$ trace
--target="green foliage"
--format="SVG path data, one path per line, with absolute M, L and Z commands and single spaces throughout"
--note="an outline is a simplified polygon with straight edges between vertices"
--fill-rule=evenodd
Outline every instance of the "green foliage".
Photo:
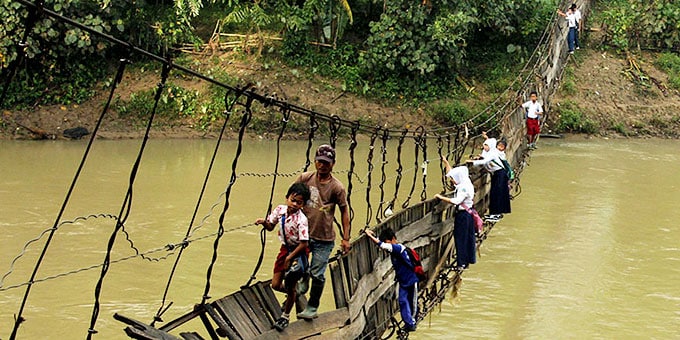
M 558 132 L 578 132 L 591 134 L 597 132 L 597 124 L 585 115 L 576 104 L 570 101 L 564 101 L 559 107 L 557 111 L 559 116 L 559 120 L 556 128 Z
M 632 47 L 680 48 L 680 2 L 672 0 L 611 0 L 600 3 L 601 8 L 599 18 L 606 26 L 606 41 L 611 45 L 619 50 L 624 51 Z
M 561 84 L 560 89 L 564 94 L 569 95 L 575 95 L 577 91 L 575 79 L 573 66 L 568 65 L 565 70 L 563 80 Z
M 32 69 L 22 69 L 10 82 L 6 98 L 1 108 L 6 109 L 22 109 L 40 105 L 57 104 L 62 105 L 79 104 L 91 98 L 95 93 L 95 83 L 105 76 L 108 67 L 98 60 L 93 60 L 85 64 L 81 63 L 75 64 L 66 64 L 47 75 Z
M 42 104 L 66 104 L 83 101 L 94 93 L 91 87 L 107 68 L 92 60 L 120 55 L 121 47 L 109 52 L 109 43 L 94 35 L 47 16 L 40 16 L 27 37 L 25 50 L 26 58 L 17 70 L 16 81 L 12 85 L 4 105 L 19 106 Z M 115 36 L 156 53 L 165 54 L 172 46 L 194 40 L 188 16 L 197 12 L 194 5 L 181 1 L 182 6 L 189 6 L 192 11 L 186 12 L 181 8 L 161 3 L 152 4 L 141 1 L 132 6 L 124 2 L 111 2 L 107 0 L 88 0 L 82 1 L 60 0 L 45 0 L 45 7 L 103 33 Z M 7 68 L 18 56 L 18 46 L 24 35 L 25 21 L 29 11 L 17 2 L 5 0 L 0 3 L 0 58 L 0 68 Z
M 178 118 L 184 116 L 193 116 L 195 112 L 197 104 L 198 93 L 194 91 L 190 91 L 169 82 L 164 89 L 161 94 L 156 113 L 158 116 L 173 117 Z M 115 104 L 116 111 L 122 115 L 132 115 L 136 117 L 147 117 L 152 111 L 155 103 L 155 99 L 156 88 L 133 93 L 127 101 L 118 100 Z
M 454 99 L 438 103 L 432 104 L 429 113 L 435 119 L 446 126 L 456 125 L 462 123 L 477 113 L 466 106 L 460 101 Z
M 669 79 L 668 81 L 671 88 L 678 90 L 680 90 L 680 56 L 675 53 L 668 52 L 660 54 L 655 62 L 655 65 L 668 74 Z
M 463 61 L 465 38 L 472 23 L 476 20 L 473 12 L 440 11 L 446 9 L 447 1 L 441 2 L 441 8 L 431 10 L 417 2 L 401 0 L 388 2 L 386 10 L 379 20 L 371 24 L 371 35 L 366 42 L 368 50 L 362 57 L 363 66 L 379 81 L 387 79 L 383 75 L 407 80 L 409 86 L 422 84 L 436 72 L 444 73 L 452 70 Z
M 612 130 L 613 130 L 619 134 L 624 136 L 628 136 L 630 133 L 623 122 L 617 122 L 612 125 Z

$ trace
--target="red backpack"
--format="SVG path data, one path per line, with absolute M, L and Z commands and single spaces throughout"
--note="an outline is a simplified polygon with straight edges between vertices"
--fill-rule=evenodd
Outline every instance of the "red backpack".
M 406 252 L 412 265 L 412 268 L 417 277 L 420 282 L 428 280 L 428 275 L 424 270 L 419 256 L 416 251 L 411 248 L 404 246 Z M 403 260 L 404 260 L 402 256 L 397 256 Z

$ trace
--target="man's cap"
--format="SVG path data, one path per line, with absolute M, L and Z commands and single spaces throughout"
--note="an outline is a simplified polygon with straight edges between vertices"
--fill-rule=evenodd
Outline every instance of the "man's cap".
M 320 146 L 319 146 L 316 152 L 315 160 L 325 161 L 331 163 L 335 163 L 335 158 L 336 154 L 334 148 L 329 145 L 325 144 Z
M 571 7 L 569 8 L 573 10 L 577 8 L 577 5 L 574 3 L 572 3 Z

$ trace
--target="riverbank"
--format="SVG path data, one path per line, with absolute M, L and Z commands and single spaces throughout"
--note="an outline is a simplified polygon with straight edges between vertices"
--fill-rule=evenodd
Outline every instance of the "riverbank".
M 569 60 L 558 93 L 552 98 L 552 111 L 549 115 L 548 129 L 573 132 L 605 137 L 645 137 L 680 138 L 680 91 L 670 86 L 669 75 L 658 68 L 659 60 L 664 56 L 657 53 L 643 52 L 637 55 L 629 54 L 624 56 L 608 51 L 581 49 Z M 597 37 L 591 37 L 591 41 L 595 41 Z
M 545 132 L 552 133 L 568 132 L 607 137 L 647 137 L 680 138 L 680 92 L 668 86 L 670 76 L 654 66 L 659 54 L 645 53 L 634 56 L 622 56 L 614 53 L 591 49 L 587 46 L 571 58 L 560 85 L 561 89 L 553 99 Z M 275 95 L 297 105 L 322 113 L 360 121 L 364 124 L 394 128 L 431 127 L 441 126 L 428 103 L 410 105 L 401 100 L 386 101 L 345 92 L 339 81 L 311 74 L 270 59 L 264 60 L 234 52 L 198 58 L 190 58 L 192 68 L 208 73 L 218 64 L 221 78 L 230 83 L 242 84 L 251 83 L 258 92 Z M 151 138 L 216 138 L 219 134 L 222 95 L 205 82 L 175 74 L 171 78 L 161 101 L 172 110 L 180 110 L 175 115 L 158 114 L 151 132 Z M 110 78 L 97 85 L 96 95 L 82 104 L 38 106 L 29 109 L 3 111 L 0 127 L 0 139 L 65 139 L 64 130 L 81 126 L 92 132 L 108 95 Z M 98 133 L 98 137 L 104 139 L 128 139 L 143 137 L 146 125 L 145 115 L 138 112 L 151 112 L 153 92 L 158 81 L 160 70 L 131 67 L 117 90 L 108 113 Z M 253 126 L 250 137 L 274 138 L 275 132 L 265 123 Z M 305 135 L 307 125 L 303 120 L 289 130 L 286 138 L 293 139 Z M 270 121 L 275 113 L 263 109 L 255 112 L 262 122 Z M 227 137 L 235 137 L 235 123 L 227 130 Z M 215 111 L 212 115 L 191 114 L 207 110 Z M 476 101 L 484 101 L 486 95 L 480 92 Z

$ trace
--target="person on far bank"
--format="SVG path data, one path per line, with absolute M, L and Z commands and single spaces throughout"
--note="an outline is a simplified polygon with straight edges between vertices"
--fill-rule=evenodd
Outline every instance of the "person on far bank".
M 526 102 L 521 105 L 525 112 L 526 125 L 527 129 L 528 149 L 536 149 L 536 140 L 540 132 L 540 120 L 543 114 L 543 109 L 541 104 L 537 100 L 537 91 L 531 91 L 530 96 L 530 100 Z
M 311 196 L 304 206 L 303 210 L 309 221 L 310 235 L 309 247 L 312 255 L 310 267 L 311 287 L 309 294 L 309 299 L 306 307 L 302 312 L 297 314 L 298 318 L 310 320 L 318 316 L 317 312 L 325 283 L 325 273 L 330 255 L 333 249 L 336 236 L 335 230 L 333 225 L 336 205 L 339 209 L 341 214 L 341 222 L 343 231 L 341 245 L 343 253 L 348 252 L 350 247 L 349 243 L 351 230 L 349 212 L 346 196 L 346 190 L 342 183 L 331 174 L 335 164 L 336 154 L 334 148 L 329 145 L 322 145 L 317 148 L 314 162 L 316 171 L 303 173 L 294 181 L 298 183 L 305 183 L 310 189 Z M 307 293 L 308 282 L 303 280 L 299 286 L 299 294 Z
M 489 214 L 488 219 L 497 221 L 502 218 L 503 214 L 511 212 L 510 202 L 509 181 L 509 175 L 503 164 L 504 157 L 497 148 L 497 142 L 495 138 L 487 138 L 483 144 L 483 151 L 479 160 L 468 160 L 466 161 L 474 166 L 481 167 L 491 174 L 491 185 L 489 195 L 490 200 L 489 207 Z
M 273 289 L 287 294 L 281 317 L 275 321 L 274 327 L 281 332 L 289 323 L 289 316 L 296 299 L 296 285 L 302 274 L 294 273 L 286 274 L 294 261 L 300 261 L 303 268 L 307 266 L 308 241 L 309 237 L 308 228 L 308 221 L 301 209 L 310 197 L 309 187 L 302 183 L 295 183 L 290 186 L 286 195 L 286 204 L 277 206 L 266 219 L 256 219 L 255 224 L 262 225 L 266 230 L 272 231 L 280 222 L 281 226 L 277 234 L 282 244 L 275 261 L 271 285 Z
M 569 54 L 573 54 L 575 47 L 575 42 L 577 31 L 577 21 L 576 16 L 572 9 L 575 6 L 573 6 L 568 9 L 566 13 L 558 9 L 557 12 L 559 15 L 565 17 L 567 21 L 568 25 L 568 30 L 569 28 L 567 39 L 568 44 Z
M 445 176 L 453 181 L 455 187 L 454 196 L 451 198 L 437 193 L 435 197 L 443 201 L 448 202 L 457 206 L 454 221 L 454 238 L 456 253 L 457 268 L 460 270 L 466 269 L 471 264 L 476 263 L 476 241 L 474 221 L 468 210 L 473 208 L 474 188 L 469 176 L 469 169 L 465 166 L 460 166 L 452 168 L 444 156 L 441 156 L 447 171 Z
M 406 326 L 405 329 L 408 333 L 416 330 L 416 323 L 415 316 L 417 315 L 418 279 L 413 268 L 415 264 L 411 263 L 410 258 L 406 251 L 406 247 L 399 243 L 393 230 L 388 228 L 380 233 L 379 239 L 375 237 L 375 234 L 369 229 L 364 230 L 367 236 L 382 249 L 390 253 L 391 260 L 395 273 L 396 279 L 399 284 L 398 302 L 402 319 Z
M 572 11 L 575 17 L 576 23 L 576 27 L 574 43 L 575 47 L 576 50 L 580 49 L 580 44 L 579 39 L 580 35 L 582 32 L 582 16 L 581 11 L 576 7 L 578 6 L 574 3 L 573 2 L 570 8 Z

